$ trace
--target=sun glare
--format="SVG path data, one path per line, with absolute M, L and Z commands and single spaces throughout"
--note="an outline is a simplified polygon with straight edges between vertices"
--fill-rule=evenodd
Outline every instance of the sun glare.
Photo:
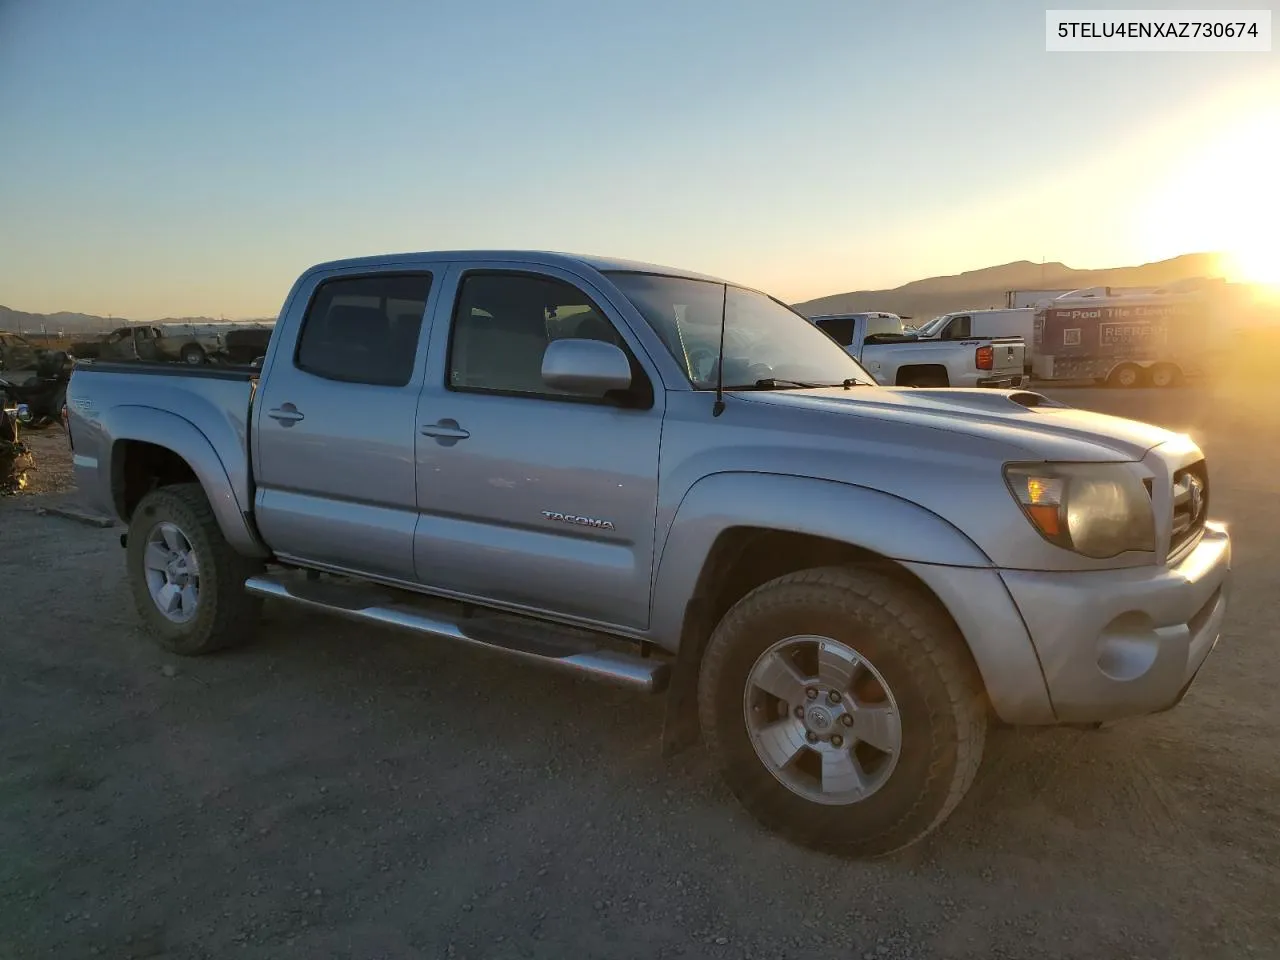
M 1231 281 L 1280 286 L 1280 190 L 1276 159 L 1280 154 L 1280 109 L 1268 108 L 1215 129 L 1187 131 L 1190 147 L 1184 160 L 1171 163 L 1169 176 L 1157 179 L 1150 194 L 1143 230 L 1148 248 L 1173 253 L 1214 250 L 1223 252 L 1223 271 Z

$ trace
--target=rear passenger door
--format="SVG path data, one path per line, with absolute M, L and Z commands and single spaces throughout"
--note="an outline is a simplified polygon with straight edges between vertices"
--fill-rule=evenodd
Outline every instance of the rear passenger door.
M 407 581 L 413 579 L 413 533 L 417 516 L 414 450 L 416 433 L 415 411 L 426 356 L 420 332 L 433 290 L 431 271 L 335 275 L 314 284 L 303 315 L 287 317 L 255 402 L 253 445 L 257 524 L 268 544 L 282 557 L 342 570 Z

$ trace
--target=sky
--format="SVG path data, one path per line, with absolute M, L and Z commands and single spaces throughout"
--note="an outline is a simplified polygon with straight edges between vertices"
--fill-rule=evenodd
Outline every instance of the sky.
M 790 302 L 1023 259 L 1090 267 L 1128 265 L 1200 250 L 1235 250 L 1240 278 L 1279 281 L 1280 45 L 1270 53 L 1046 53 L 1044 4 L 1019 2 L 917 3 L 714 0 L 473 1 L 339 0 L 0 0 L 0 305 L 36 312 L 67 310 L 144 319 L 173 315 L 274 316 L 297 273 L 316 261 L 400 250 L 534 248 L 619 256 L 685 267 L 760 287 Z

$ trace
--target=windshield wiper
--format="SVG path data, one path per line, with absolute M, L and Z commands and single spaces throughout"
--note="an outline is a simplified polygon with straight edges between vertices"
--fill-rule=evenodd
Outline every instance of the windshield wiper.
M 842 381 L 834 383 L 816 383 L 800 381 L 783 378 L 762 378 L 749 385 L 744 384 L 725 386 L 725 390 L 746 390 L 750 389 L 761 390 L 786 389 L 814 389 L 834 387 L 843 387 L 847 389 L 852 387 L 869 385 L 864 382 L 854 378 L 847 378 Z
M 754 386 L 755 389 L 787 389 L 798 388 L 811 389 L 820 386 L 819 384 L 810 383 L 786 379 L 774 378 L 764 378 L 755 381 Z

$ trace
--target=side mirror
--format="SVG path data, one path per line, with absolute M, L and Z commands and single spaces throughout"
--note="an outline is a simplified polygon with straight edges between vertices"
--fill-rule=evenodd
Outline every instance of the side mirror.
M 586 339 L 562 339 L 551 342 L 546 348 L 543 357 L 541 371 L 543 381 L 549 387 L 583 396 L 601 397 L 611 391 L 626 390 L 631 386 L 632 378 L 630 363 L 625 353 L 612 343 Z

